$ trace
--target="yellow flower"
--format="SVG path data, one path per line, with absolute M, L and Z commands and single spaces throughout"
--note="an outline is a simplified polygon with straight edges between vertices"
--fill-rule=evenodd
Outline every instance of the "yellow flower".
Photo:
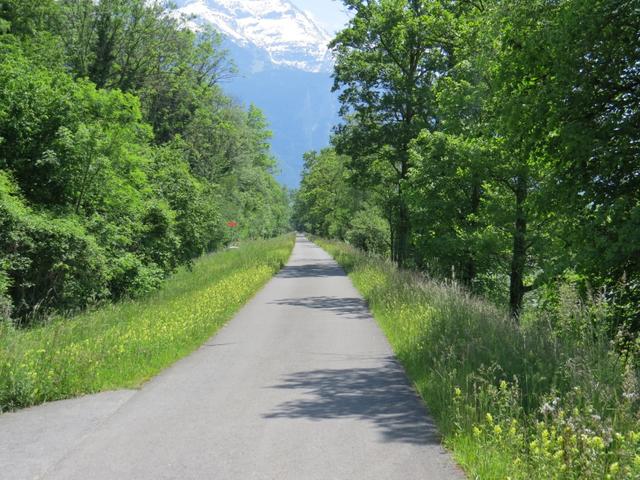
M 492 424 L 493 424 L 493 418 L 491 414 L 489 413 L 486 414 L 486 419 L 487 423 Z
M 461 389 L 457 387 L 456 387 L 454 391 L 456 397 L 460 397 L 462 393 Z
M 620 466 L 618 462 L 613 462 L 615 463 L 612 463 L 609 469 L 610 474 L 614 475 L 618 473 L 620 469 Z
M 600 450 L 602 450 L 605 448 L 605 444 L 603 439 L 602 438 L 598 436 L 594 436 L 591 440 L 591 444 L 596 448 Z

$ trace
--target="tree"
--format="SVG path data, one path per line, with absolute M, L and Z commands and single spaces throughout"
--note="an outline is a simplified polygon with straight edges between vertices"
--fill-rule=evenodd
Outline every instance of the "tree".
M 422 0 L 378 0 L 374 1 L 345 0 L 345 4 L 354 14 L 348 26 L 336 36 L 331 45 L 336 57 L 334 90 L 340 90 L 341 113 L 346 122 L 337 129 L 334 141 L 338 152 L 350 155 L 353 169 L 373 182 L 381 182 L 393 196 L 390 203 L 393 240 L 392 256 L 400 266 L 408 263 L 411 229 L 406 183 L 412 163 L 409 154 L 409 144 L 424 129 L 431 129 L 435 126 L 433 82 L 445 67 L 447 59 L 447 22 L 451 15 L 444 3 Z
M 612 322 L 615 326 L 626 323 L 636 331 L 640 328 L 640 160 L 640 39 L 637 33 L 640 27 L 637 2 L 566 0 L 557 7 L 536 40 L 546 51 L 543 75 L 538 75 L 539 102 L 549 105 L 546 119 L 544 149 L 550 160 L 550 169 L 555 180 L 553 193 L 559 221 L 556 227 L 564 242 L 563 248 L 570 253 L 564 266 L 578 272 L 583 286 L 603 290 L 613 308 Z
M 276 163 L 270 152 L 267 121 L 257 107 L 243 108 L 222 93 L 216 83 L 229 72 L 226 52 L 220 48 L 220 36 L 210 31 L 197 36 L 185 28 L 157 2 L 130 0 L 19 2 L 0 2 L 0 234 L 0 315 L 22 325 L 45 317 L 51 312 L 82 308 L 93 302 L 142 294 L 155 288 L 177 267 L 228 242 L 224 225 L 231 218 L 239 220 L 242 238 L 273 236 L 289 229 L 289 196 L 273 177 Z
M 357 195 L 348 182 L 347 157 L 338 154 L 332 149 L 325 149 L 319 152 L 312 151 L 305 154 L 301 184 L 296 196 L 294 211 L 294 221 L 297 229 L 322 236 L 344 239 L 347 232 L 352 215 L 357 208 Z

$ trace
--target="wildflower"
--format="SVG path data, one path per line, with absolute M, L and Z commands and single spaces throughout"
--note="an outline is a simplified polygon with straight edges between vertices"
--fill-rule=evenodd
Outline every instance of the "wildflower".
M 609 473 L 612 475 L 616 475 L 619 471 L 620 470 L 620 466 L 618 462 L 613 462 L 615 463 L 612 463 L 609 469 Z
M 553 413 L 555 411 L 555 407 L 551 404 L 547 402 L 545 402 L 540 409 L 541 413 L 545 415 Z
M 500 425 L 495 425 L 494 428 L 494 433 L 499 436 L 502 432 L 502 427 L 501 429 Z
M 454 389 L 454 393 L 456 397 L 460 397 L 462 394 L 462 392 L 460 388 L 457 387 Z
M 488 424 L 493 424 L 493 418 L 491 414 L 489 413 L 487 413 L 486 416 L 486 420 Z
M 595 436 L 591 438 L 591 444 L 597 449 L 602 450 L 605 448 L 605 444 L 603 439 L 599 436 Z
M 476 426 L 473 427 L 473 432 L 474 436 L 478 437 L 480 436 L 482 432 L 481 429 Z

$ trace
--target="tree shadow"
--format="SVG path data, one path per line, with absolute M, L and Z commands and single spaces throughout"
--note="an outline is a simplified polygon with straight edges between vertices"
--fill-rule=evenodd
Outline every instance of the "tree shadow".
M 305 392 L 305 398 L 282 403 L 273 411 L 263 416 L 268 419 L 287 418 L 305 418 L 319 421 L 331 419 L 352 418 L 373 423 L 380 432 L 385 442 L 396 442 L 416 444 L 441 444 L 435 425 L 427 415 L 425 407 L 409 384 L 402 368 L 392 357 L 386 357 L 386 362 L 381 368 L 325 369 L 299 372 L 286 376 L 281 384 L 269 388 L 300 390 Z
M 274 301 L 272 304 L 281 305 L 286 305 L 309 308 L 328 311 L 334 314 L 351 318 L 371 318 L 366 303 L 363 299 L 355 297 L 338 297 L 316 296 L 314 297 L 288 298 Z
M 338 265 L 333 262 L 327 262 L 326 264 L 320 263 L 316 263 L 297 265 L 288 265 L 282 268 L 276 277 L 283 278 L 303 278 L 307 277 L 311 278 L 316 277 L 342 277 L 346 276 L 343 270 Z

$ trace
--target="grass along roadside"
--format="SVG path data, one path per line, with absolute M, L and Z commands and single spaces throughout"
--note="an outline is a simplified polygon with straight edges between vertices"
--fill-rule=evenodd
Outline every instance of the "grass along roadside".
M 317 243 L 331 254 L 346 270 L 357 288 L 368 302 L 374 316 L 388 338 L 396 354 L 435 417 L 447 445 L 470 478 L 491 480 L 504 479 L 640 479 L 640 430 L 638 411 L 637 345 L 625 349 L 615 348 L 607 333 L 596 330 L 598 309 L 579 305 L 567 294 L 566 307 L 556 318 L 533 318 L 523 327 L 516 326 L 505 313 L 454 285 L 429 280 L 418 274 L 398 270 L 391 263 L 365 254 L 343 243 L 318 239 Z
M 6 324 L 0 324 L 0 412 L 54 400 L 119 388 L 135 387 L 197 348 L 230 319 L 287 261 L 294 243 L 293 235 L 275 239 L 243 243 L 239 249 L 223 251 L 200 258 L 191 270 L 183 269 L 166 281 L 161 290 L 141 300 L 121 302 L 67 319 L 60 319 L 47 325 L 29 330 L 17 330 Z

